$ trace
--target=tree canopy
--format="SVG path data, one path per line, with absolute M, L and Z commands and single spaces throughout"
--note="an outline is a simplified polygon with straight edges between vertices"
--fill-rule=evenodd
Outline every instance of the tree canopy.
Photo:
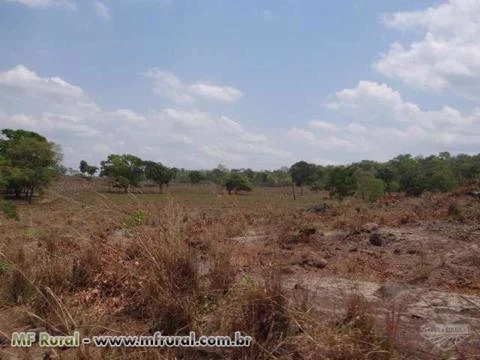
M 101 169 L 100 176 L 105 176 L 114 180 L 114 186 L 123 189 L 126 193 L 131 186 L 138 186 L 140 182 L 144 179 L 144 167 L 143 169 L 144 162 L 139 158 L 133 155 L 127 154 L 120 155 L 116 154 L 112 154 L 107 157 L 107 160 L 101 162 Z
M 46 186 L 60 173 L 62 156 L 59 147 L 54 143 L 49 141 L 44 137 L 34 132 L 19 130 L 5 129 L 1 131 L 0 144 L 0 185 L 8 192 L 13 193 L 18 197 L 24 195 L 30 202 L 36 190 L 40 191 Z
M 144 161 L 143 164 L 144 168 L 145 178 L 154 182 L 159 186 L 159 191 L 161 192 L 164 185 L 168 185 L 175 176 L 175 172 L 171 169 L 164 166 L 160 163 L 158 163 L 151 161 Z

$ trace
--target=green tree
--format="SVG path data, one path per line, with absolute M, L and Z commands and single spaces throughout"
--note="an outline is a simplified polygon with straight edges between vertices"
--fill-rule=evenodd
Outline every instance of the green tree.
M 209 180 L 218 185 L 222 185 L 225 181 L 229 172 L 227 167 L 221 164 L 219 164 L 216 168 L 210 171 L 207 176 Z
M 449 153 L 441 153 L 438 157 L 433 155 L 423 159 L 420 163 L 422 174 L 424 180 L 425 188 L 430 191 L 439 191 L 443 192 L 451 190 L 457 183 L 455 176 L 449 162 L 450 157 L 445 154 Z
M 82 160 L 80 163 L 79 169 L 82 174 L 88 174 L 91 176 L 92 176 L 98 171 L 98 167 L 89 165 L 85 160 Z
M 395 176 L 398 180 L 400 187 L 400 191 L 405 191 L 408 195 L 415 196 L 420 196 L 425 189 L 425 183 L 420 170 L 419 162 L 417 158 L 413 158 L 409 153 L 405 155 L 400 155 L 396 157 L 392 160 L 389 163 L 394 170 Z
M 229 194 L 231 194 L 233 190 L 234 191 L 236 195 L 239 191 L 251 191 L 252 187 L 248 179 L 245 175 L 237 173 L 234 173 L 229 175 L 225 182 L 225 186 Z
M 133 155 L 127 154 L 120 155 L 116 154 L 112 154 L 107 157 L 107 160 L 101 162 L 101 169 L 100 176 L 105 176 L 114 180 L 115 182 L 114 186 L 124 189 L 125 192 L 128 192 L 130 186 L 138 186 L 140 182 L 144 179 L 144 174 L 143 161 L 139 158 Z
M 23 193 L 30 203 L 35 191 L 40 191 L 50 183 L 53 179 L 59 175 L 60 164 L 62 159 L 60 148 L 54 143 L 49 141 L 44 137 L 34 132 L 19 130 L 5 129 L 1 131 L 0 146 L 0 158 L 2 159 L 0 167 L 0 177 L 5 184 L 7 191 L 12 191 L 19 198 Z
M 372 202 L 377 200 L 383 196 L 385 191 L 385 186 L 384 181 L 380 179 L 375 177 L 371 172 L 358 169 L 355 174 L 357 185 L 357 193 L 362 199 L 367 200 Z
M 198 184 L 203 180 L 203 176 L 200 171 L 190 171 L 188 175 L 189 179 L 192 184 Z
M 144 161 L 143 163 L 145 175 L 146 179 L 150 180 L 156 183 L 159 187 L 159 192 L 161 193 L 164 185 L 168 185 L 170 181 L 174 178 L 175 174 L 173 170 L 166 167 L 160 163 L 158 163 L 151 161 Z
M 297 187 L 301 187 L 301 191 L 303 195 L 303 185 L 308 185 L 313 183 L 315 179 L 317 172 L 317 166 L 313 164 L 308 163 L 304 161 L 299 161 L 291 166 L 289 172 L 291 176 L 293 182 Z
M 352 167 L 337 166 L 335 167 L 330 167 L 328 170 L 328 175 L 326 184 L 325 188 L 330 191 L 330 194 L 336 196 L 341 199 L 354 194 L 356 190 L 357 185 L 355 175 L 355 169 Z

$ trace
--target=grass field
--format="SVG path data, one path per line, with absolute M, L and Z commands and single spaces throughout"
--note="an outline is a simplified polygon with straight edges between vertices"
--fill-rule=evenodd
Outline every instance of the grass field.
M 480 203 L 461 192 L 446 194 L 426 194 L 420 198 L 406 198 L 400 195 L 390 195 L 371 205 L 353 197 L 340 202 L 307 190 L 293 202 L 291 188 L 257 188 L 251 194 L 229 195 L 214 185 L 172 185 L 159 194 L 157 188 L 144 188 L 129 194 L 107 192 L 108 188 L 99 179 L 64 178 L 31 205 L 18 203 L 19 221 L 0 219 L 0 359 L 369 359 L 470 357 L 480 354 L 479 341 L 474 336 L 444 351 L 421 336 L 422 326 L 431 322 L 464 323 L 474 330 L 480 325 Z M 183 334 L 232 335 L 236 330 L 253 337 L 253 346 L 246 348 L 99 349 L 89 345 L 71 349 L 13 348 L 9 346 L 11 332 L 27 330 L 69 335 L 78 330 L 83 336 L 104 335 L 149 335 L 157 331 L 172 335 Z M 304 210 L 324 202 L 330 206 L 326 212 L 314 213 Z

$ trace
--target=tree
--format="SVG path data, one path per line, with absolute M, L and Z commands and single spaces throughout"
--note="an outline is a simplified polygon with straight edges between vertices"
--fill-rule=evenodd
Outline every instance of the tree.
M 380 179 L 375 177 L 371 172 L 358 169 L 355 174 L 357 185 L 357 193 L 362 199 L 367 200 L 372 202 L 377 200 L 383 196 L 385 191 L 385 186 L 384 182 Z
M 451 190 L 457 183 L 452 169 L 449 165 L 449 153 L 441 153 L 438 157 L 433 155 L 426 158 L 421 161 L 420 164 L 424 184 L 426 189 L 430 191 L 439 191 L 443 192 Z
M 48 142 L 46 138 L 34 132 L 19 130 L 5 129 L 1 131 L 2 138 L 0 138 L 0 158 L 2 158 L 0 169 L 0 177 L 5 184 L 7 191 L 13 191 L 19 198 L 23 193 L 30 203 L 35 191 L 40 191 L 50 183 L 60 173 L 62 157 L 59 146 L 52 142 Z
M 190 171 L 188 175 L 189 177 L 190 182 L 193 184 L 198 184 L 202 181 L 203 177 L 203 176 L 200 171 Z
M 222 185 L 225 181 L 226 177 L 229 172 L 227 167 L 221 164 L 219 164 L 216 169 L 211 170 L 208 174 L 208 179 L 214 183 L 218 185 Z
M 82 174 L 88 174 L 92 177 L 98 170 L 98 167 L 89 165 L 85 160 L 82 160 L 80 163 L 79 169 Z
M 143 163 L 145 175 L 146 179 L 150 180 L 156 183 L 159 187 L 159 192 L 161 193 L 164 185 L 168 185 L 170 181 L 174 178 L 175 174 L 173 170 L 166 167 L 160 163 L 158 163 L 151 161 L 144 161 Z
M 400 191 L 405 191 L 408 195 L 415 196 L 420 196 L 425 189 L 425 184 L 423 180 L 419 165 L 419 162 L 417 158 L 412 158 L 410 154 L 400 155 L 393 159 L 389 163 L 394 170 L 395 176 L 398 180 L 400 187 Z
M 127 154 L 120 155 L 116 154 L 112 154 L 108 156 L 107 160 L 101 162 L 101 171 L 100 176 L 105 176 L 115 180 L 115 187 L 123 188 L 126 193 L 130 186 L 137 186 L 143 180 L 144 176 L 143 161 L 139 158 L 133 155 Z
M 328 169 L 328 176 L 325 188 L 330 191 L 330 195 L 335 195 L 342 199 L 355 193 L 357 185 L 355 177 L 355 169 L 352 167 L 336 166 Z
M 252 191 L 252 187 L 249 182 L 248 178 L 245 175 L 237 173 L 234 173 L 229 175 L 225 183 L 225 186 L 229 194 L 231 194 L 233 190 L 234 191 L 236 195 L 239 191 Z
M 304 161 L 299 161 L 291 166 L 289 172 L 292 178 L 293 183 L 297 186 L 302 188 L 301 189 L 303 195 L 303 185 L 312 184 L 315 179 L 315 175 L 317 174 L 317 169 L 316 165 L 308 163 Z

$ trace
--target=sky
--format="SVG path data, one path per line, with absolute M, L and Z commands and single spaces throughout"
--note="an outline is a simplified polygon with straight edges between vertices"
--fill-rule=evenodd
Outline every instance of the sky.
M 320 164 L 343 164 L 367 159 L 385 161 L 399 154 L 426 155 L 447 151 L 454 153 L 480 153 L 480 0 L 400 0 L 396 1 L 374 0 L 319 1 L 313 0 L 113 0 L 0 0 L 0 128 L 20 128 L 38 132 L 61 146 L 66 167 L 76 168 L 82 159 L 96 166 L 111 153 L 127 153 L 175 167 L 191 169 L 211 169 L 221 163 L 231 168 L 276 169 L 303 160 Z

